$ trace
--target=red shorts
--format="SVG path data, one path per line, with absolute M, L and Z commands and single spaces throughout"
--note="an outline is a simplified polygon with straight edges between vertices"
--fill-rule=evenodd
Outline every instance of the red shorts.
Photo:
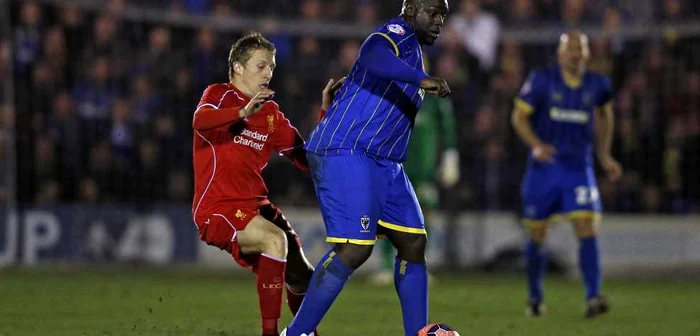
M 233 257 L 235 261 L 244 267 L 248 267 L 256 265 L 260 256 L 259 254 L 245 254 L 241 252 L 239 242 L 236 240 L 238 231 L 243 231 L 250 222 L 255 216 L 260 216 L 274 224 L 286 233 L 289 244 L 296 244 L 301 248 L 301 243 L 291 226 L 282 213 L 277 207 L 270 203 L 256 207 L 234 207 L 211 211 L 209 216 L 202 220 L 198 220 L 198 228 L 200 239 L 210 245 L 215 246 L 230 253 Z

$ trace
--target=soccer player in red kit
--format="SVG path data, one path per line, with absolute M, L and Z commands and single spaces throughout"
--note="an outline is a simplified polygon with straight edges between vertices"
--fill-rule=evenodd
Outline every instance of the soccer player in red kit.
M 290 159 L 296 167 L 304 171 L 309 171 L 303 146 L 304 140 L 272 99 L 275 93 L 268 88 L 275 66 L 275 46 L 260 34 L 251 34 L 239 39 L 231 48 L 228 60 L 230 82 L 210 85 L 204 92 L 193 117 L 193 157 L 195 180 L 195 193 L 192 206 L 192 214 L 202 240 L 230 253 L 242 267 L 251 267 L 256 275 L 263 335 L 278 335 L 278 321 L 280 317 L 283 293 L 286 287 L 288 305 L 293 314 L 297 312 L 314 269 L 305 257 L 298 237 L 279 209 L 270 202 L 267 189 L 261 175 L 273 150 Z M 326 109 L 343 80 L 334 83 L 331 79 L 324 90 L 322 108 Z

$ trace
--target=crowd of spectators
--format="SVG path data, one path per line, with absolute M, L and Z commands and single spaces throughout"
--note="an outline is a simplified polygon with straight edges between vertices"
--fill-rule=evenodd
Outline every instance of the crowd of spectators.
M 9 134 L 15 134 L 15 167 L 5 164 L 0 169 L 1 176 L 13 176 L 18 200 L 43 205 L 62 202 L 190 202 L 192 193 L 191 152 L 191 116 L 203 89 L 210 83 L 227 81 L 227 53 L 232 42 L 244 32 L 219 32 L 207 27 L 170 26 L 160 22 L 129 21 L 119 14 L 135 5 L 162 9 L 163 13 L 228 17 L 256 17 L 272 24 L 282 20 L 344 22 L 373 26 L 398 13 L 401 1 L 355 0 L 241 0 L 237 1 L 191 0 L 107 1 L 106 11 L 88 11 L 76 6 L 45 4 L 28 0 L 12 2 L 10 27 L 0 27 L 0 79 L 12 78 L 12 87 L 0 91 L 0 161 L 7 162 Z M 627 38 L 617 32 L 629 23 L 654 25 L 660 22 L 696 22 L 700 6 L 693 0 L 468 0 L 452 1 L 451 12 L 439 44 L 426 49 L 431 74 L 446 78 L 453 91 L 451 98 L 458 120 L 462 178 L 443 205 L 461 209 L 516 210 L 519 206 L 519 185 L 528 151 L 515 137 L 509 122 L 512 102 L 529 71 L 554 62 L 555 41 L 524 43 L 502 38 L 503 32 L 524 27 L 558 30 L 593 25 L 606 33 L 591 39 L 591 68 L 613 78 L 617 120 L 614 153 L 627 170 L 622 182 L 613 185 L 601 177 L 599 185 L 606 211 L 688 213 L 700 210 L 700 126 L 700 36 L 682 37 L 669 28 L 662 37 Z M 277 68 L 272 85 L 282 109 L 305 136 L 315 126 L 321 90 L 327 79 L 343 76 L 354 62 L 362 40 L 293 36 L 272 30 L 266 34 L 277 45 Z M 274 159 L 265 175 L 276 203 L 314 206 L 313 190 L 308 177 L 280 159 Z M 0 182 L 0 200 L 9 198 L 9 181 Z

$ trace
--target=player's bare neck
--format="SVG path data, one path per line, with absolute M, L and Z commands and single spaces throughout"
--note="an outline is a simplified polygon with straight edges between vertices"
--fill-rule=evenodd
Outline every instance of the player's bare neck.
M 239 79 L 238 81 L 236 76 L 230 82 L 230 84 L 234 86 L 234 87 L 245 95 L 249 98 L 250 98 L 255 94 L 251 94 L 251 91 L 247 89 L 247 88 Z
M 581 86 L 583 75 L 584 73 L 584 69 L 573 70 L 562 67 L 562 76 L 564 81 L 566 85 L 572 88 L 577 88 Z

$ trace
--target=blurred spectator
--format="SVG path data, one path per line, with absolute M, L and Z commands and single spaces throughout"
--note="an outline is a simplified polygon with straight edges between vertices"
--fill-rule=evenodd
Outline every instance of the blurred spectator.
M 75 105 L 70 95 L 66 92 L 62 91 L 55 96 L 53 100 L 51 113 L 47 120 L 46 131 L 53 141 L 56 147 L 56 152 L 62 173 L 61 180 L 64 181 L 63 186 L 63 198 L 72 200 L 76 193 L 75 185 L 79 179 L 79 174 L 82 170 L 84 159 L 82 155 L 87 149 L 89 144 L 83 141 L 84 138 L 82 128 L 75 114 Z
M 375 26 L 378 20 L 377 17 L 378 15 L 376 6 L 373 0 L 363 0 L 358 3 L 356 10 L 356 17 L 358 23 L 363 24 L 370 26 Z
M 133 120 L 131 107 L 128 101 L 123 99 L 118 99 L 112 106 L 112 111 L 109 129 L 110 142 L 115 154 L 123 160 L 128 161 L 133 154 L 133 151 L 136 144 L 137 130 L 137 125 Z
M 131 110 L 132 119 L 138 124 L 142 125 L 149 121 L 152 117 L 161 111 L 162 105 L 162 100 L 159 93 L 154 86 L 150 77 L 146 73 L 135 76 L 131 83 L 132 84 L 130 96 L 132 111 Z
M 86 48 L 82 58 L 82 64 L 90 64 L 97 59 L 104 59 L 109 65 L 109 79 L 115 79 L 118 81 L 124 80 L 132 57 L 131 50 L 123 36 L 118 36 L 118 32 L 117 21 L 113 16 L 101 15 L 95 21 L 93 28 L 93 36 Z M 79 71 L 84 69 L 75 69 Z
M 303 0 L 302 3 L 301 10 L 302 18 L 306 20 L 313 21 L 321 19 L 321 15 L 322 9 L 320 0 Z
M 140 141 L 138 155 L 138 162 L 137 169 L 134 170 L 135 175 L 132 181 L 134 190 L 132 194 L 136 200 L 142 203 L 150 201 L 158 201 L 165 200 L 167 196 L 166 192 L 167 188 L 168 177 L 167 172 L 167 167 L 163 166 L 159 160 L 160 154 L 157 144 L 151 140 Z
M 689 13 L 684 11 L 683 4 L 682 0 L 661 0 L 662 8 L 660 19 L 665 22 L 684 21 Z
M 29 75 L 30 67 L 33 62 L 38 58 L 41 47 L 41 23 L 42 15 L 40 5 L 33 1 L 26 1 L 21 4 L 20 15 L 20 23 L 15 27 L 13 27 L 14 35 L 15 75 L 21 79 Z
M 487 73 L 492 70 L 497 58 L 497 48 L 500 35 L 500 24 L 497 18 L 492 14 L 482 10 L 480 6 L 480 0 L 463 0 L 460 5 L 459 11 L 451 15 L 449 19 L 449 23 L 454 31 L 460 35 L 466 51 L 472 54 L 479 60 L 481 69 Z
M 198 31 L 195 45 L 191 53 L 189 62 L 192 64 L 192 72 L 195 86 L 199 88 L 203 88 L 209 83 L 226 81 L 227 65 L 226 50 L 219 49 L 217 43 L 217 37 L 215 32 L 209 28 L 203 28 Z

